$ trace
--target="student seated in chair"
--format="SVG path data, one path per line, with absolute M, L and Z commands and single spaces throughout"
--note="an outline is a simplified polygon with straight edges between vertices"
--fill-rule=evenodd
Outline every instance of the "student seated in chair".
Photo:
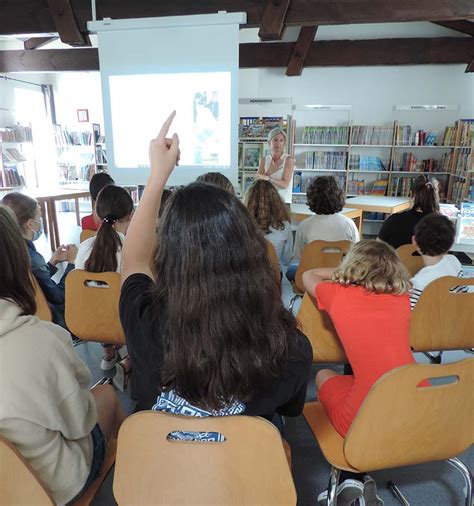
M 269 181 L 261 180 L 256 180 L 247 191 L 245 195 L 245 204 L 251 215 L 254 219 L 267 240 L 274 246 L 279 262 L 284 265 L 288 265 L 291 258 L 293 247 L 293 236 L 291 226 L 291 221 L 287 206 L 274 186 Z
M 74 268 L 74 264 L 78 248 L 72 244 L 60 246 L 53 254 L 50 260 L 46 262 L 42 255 L 37 251 L 34 242 L 42 236 L 43 226 L 40 209 L 37 201 L 22 193 L 14 192 L 6 195 L 3 199 L 3 204 L 11 208 L 15 214 L 26 244 L 31 264 L 32 271 L 48 302 L 52 311 L 53 322 L 66 328 L 64 317 L 65 289 L 64 283 L 67 273 Z M 63 275 L 57 284 L 52 278 L 58 270 L 57 263 L 67 262 Z
M 358 230 L 353 220 L 341 213 L 345 202 L 344 193 L 333 176 L 321 176 L 313 179 L 307 189 L 307 203 L 314 215 L 302 221 L 297 228 L 292 259 L 286 275 L 289 280 L 293 282 L 305 246 L 314 240 L 333 241 L 349 240 L 356 243 L 359 239 Z
M 95 212 L 100 225 L 97 235 L 86 240 L 80 244 L 76 260 L 76 268 L 92 272 L 120 272 L 122 249 L 133 212 L 133 201 L 126 189 L 113 185 L 107 185 L 99 192 L 96 203 Z M 118 375 L 122 381 L 115 386 L 124 391 L 126 372 L 118 369 L 129 365 L 119 363 L 119 354 L 114 345 L 108 344 L 103 344 L 104 354 L 100 366 L 102 370 L 110 370 L 117 366 Z
M 293 315 L 282 305 L 279 286 L 268 259 L 265 240 L 241 202 L 227 191 L 210 184 L 193 183 L 176 191 L 160 219 L 156 253 L 152 256 L 155 221 L 163 189 L 176 164 L 179 142 L 176 133 L 170 140 L 165 137 L 174 116 L 174 112 L 164 124 L 159 135 L 150 144 L 151 171 L 144 193 L 130 225 L 122 256 L 122 284 L 120 313 L 132 366 L 132 377 L 139 395 L 138 409 L 156 409 L 177 414 L 201 416 L 245 415 L 262 416 L 278 424 L 280 416 L 298 416 L 303 408 L 312 358 L 311 344 L 298 330 Z M 154 259 L 154 277 L 149 268 L 150 258 Z
M 222 188 L 227 191 L 233 195 L 235 195 L 235 190 L 230 180 L 225 176 L 221 173 L 217 172 L 209 172 L 199 176 L 196 180 L 196 182 L 212 184 Z
M 334 427 L 341 436 L 345 437 L 359 409 L 373 384 L 385 373 L 401 365 L 414 363 L 409 341 L 410 314 L 409 293 L 410 284 L 409 275 L 393 248 L 381 241 L 365 240 L 353 245 L 339 267 L 314 269 L 303 273 L 303 282 L 308 292 L 315 297 L 319 309 L 327 312 L 333 323 L 353 371 L 353 375 L 340 375 L 329 369 L 319 371 L 316 378 L 318 397 Z M 342 481 L 337 493 L 354 501 L 365 489 L 361 482 L 352 479 L 348 484 Z M 324 492 L 318 500 L 326 499 Z M 338 498 L 338 505 L 343 501 Z
M 448 276 L 462 277 L 462 266 L 458 259 L 453 255 L 447 255 L 455 240 L 455 225 L 450 219 L 440 214 L 434 213 L 426 216 L 416 224 L 414 235 L 411 239 L 421 256 L 424 266 L 411 280 L 413 286 L 410 292 L 410 298 L 411 308 L 414 309 L 417 302 L 423 291 L 429 283 L 441 277 Z
M 105 172 L 101 172 L 93 175 L 89 183 L 89 189 L 91 197 L 92 205 L 92 214 L 87 216 L 83 217 L 81 221 L 81 225 L 83 230 L 90 230 L 97 231 L 100 226 L 100 220 L 98 220 L 95 211 L 96 207 L 96 203 L 98 195 L 103 188 L 108 185 L 113 185 L 116 183 L 109 174 Z
M 103 385 L 89 391 L 91 376 L 85 364 L 77 357 L 68 332 L 53 323 L 41 321 L 35 316 L 36 308 L 34 289 L 30 275 L 31 270 L 26 246 L 13 213 L 6 206 L 0 206 L 0 315 L 0 355 L 1 359 L 0 390 L 1 394 L 0 415 L 0 434 L 13 444 L 28 462 L 51 493 L 56 503 L 64 504 L 78 497 L 98 475 L 105 455 L 106 440 L 117 435 L 118 429 L 124 417 L 115 392 L 110 385 Z

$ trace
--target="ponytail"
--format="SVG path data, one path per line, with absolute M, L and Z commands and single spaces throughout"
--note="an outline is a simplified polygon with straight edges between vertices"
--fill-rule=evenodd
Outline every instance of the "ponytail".
M 97 199 L 96 210 L 97 215 L 103 220 L 94 242 L 92 250 L 88 259 L 85 263 L 85 270 L 91 272 L 115 272 L 119 266 L 117 262 L 117 253 L 122 247 L 122 241 L 114 226 L 116 222 L 130 215 L 133 210 L 133 202 L 129 194 L 125 189 L 112 185 L 103 188 L 99 194 Z
M 412 193 L 414 200 L 414 204 L 413 208 L 416 210 L 420 209 L 424 214 L 437 213 L 439 212 L 439 182 L 435 178 L 429 179 L 424 175 L 421 175 L 415 179 L 412 188 Z

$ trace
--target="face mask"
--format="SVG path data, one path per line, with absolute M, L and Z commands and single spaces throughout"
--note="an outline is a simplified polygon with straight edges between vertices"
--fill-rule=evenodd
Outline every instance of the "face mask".
M 39 227 L 38 230 L 34 231 L 33 230 L 33 234 L 32 241 L 35 241 L 40 238 L 43 232 L 43 224 L 41 219 L 39 220 L 32 220 L 35 221 L 37 223 L 39 223 Z

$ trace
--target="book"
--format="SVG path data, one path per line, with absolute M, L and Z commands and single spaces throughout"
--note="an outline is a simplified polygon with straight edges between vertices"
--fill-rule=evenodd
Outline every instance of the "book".
M 371 195 L 384 196 L 387 190 L 388 182 L 388 180 L 376 180 L 374 183 L 370 192 Z
M 458 228 L 457 243 L 461 243 L 474 244 L 474 203 L 462 202 L 458 220 Z
M 261 150 L 259 146 L 245 146 L 244 153 L 244 164 L 243 164 L 245 168 L 258 168 L 261 156 Z

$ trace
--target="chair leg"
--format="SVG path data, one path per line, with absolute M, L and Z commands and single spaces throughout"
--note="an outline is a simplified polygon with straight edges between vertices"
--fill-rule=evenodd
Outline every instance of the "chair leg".
M 472 506 L 473 496 L 473 488 L 472 484 L 473 478 L 471 472 L 463 462 L 456 458 L 452 458 L 447 460 L 447 462 L 459 471 L 463 476 L 466 484 L 465 501 L 465 506 Z
M 424 355 L 428 357 L 431 362 L 435 364 L 441 364 L 442 356 L 442 352 L 438 352 L 440 353 L 437 355 L 436 355 L 431 352 L 423 352 Z
M 403 495 L 399 488 L 398 488 L 391 480 L 387 482 L 387 486 L 394 497 L 399 501 L 402 506 L 410 506 L 410 504 L 407 500 Z
M 290 311 L 292 311 L 295 303 L 298 298 L 302 298 L 302 295 L 297 294 L 295 295 L 294 295 L 290 301 L 289 308 Z
M 337 488 L 339 480 L 340 474 L 340 470 L 332 466 L 331 470 L 328 488 L 327 502 L 327 506 L 337 506 Z

